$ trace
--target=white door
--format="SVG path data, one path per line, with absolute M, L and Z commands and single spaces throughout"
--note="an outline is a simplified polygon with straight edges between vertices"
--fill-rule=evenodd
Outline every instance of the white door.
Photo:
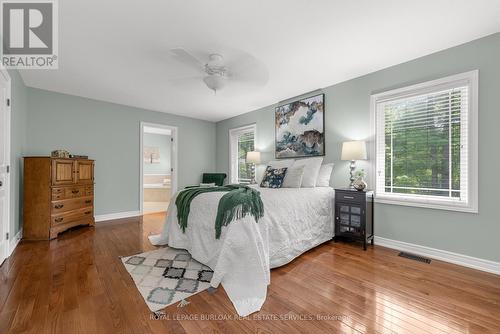
M 0 265 L 9 254 L 9 242 L 7 239 L 7 234 L 9 230 L 10 190 L 9 182 L 10 180 L 9 168 L 10 160 L 10 80 L 7 74 L 3 70 L 0 74 Z

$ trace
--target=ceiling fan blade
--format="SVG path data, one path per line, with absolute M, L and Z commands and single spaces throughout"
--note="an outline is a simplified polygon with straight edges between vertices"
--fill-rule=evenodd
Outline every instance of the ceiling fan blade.
M 167 81 L 172 84 L 178 85 L 182 85 L 196 83 L 200 82 L 203 83 L 203 77 L 201 76 L 187 76 L 185 77 L 169 78 Z
M 245 55 L 228 63 L 227 66 L 229 70 L 228 77 L 233 81 L 237 81 L 248 84 L 256 85 L 260 86 L 266 84 L 269 79 L 268 69 L 259 61 L 253 57 L 248 55 Z
M 174 48 L 170 50 L 170 51 L 175 59 L 191 67 L 193 67 L 199 70 L 203 70 L 205 65 L 194 56 L 184 49 L 182 48 Z

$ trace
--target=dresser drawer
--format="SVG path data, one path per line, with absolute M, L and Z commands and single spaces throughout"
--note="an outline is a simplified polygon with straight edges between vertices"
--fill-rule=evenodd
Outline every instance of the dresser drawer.
M 351 202 L 364 203 L 366 199 L 366 193 L 364 192 L 344 191 L 336 191 L 335 198 L 336 201 L 346 201 Z
M 88 207 L 93 205 L 93 197 L 83 197 L 72 199 L 61 200 L 57 201 L 53 201 L 51 204 L 51 213 L 52 215 L 73 210 Z
M 86 188 L 84 185 L 74 185 L 76 186 L 64 187 L 56 187 L 52 188 L 52 200 L 58 200 L 74 198 L 86 196 L 87 193 Z M 93 193 L 93 192 L 89 195 L 90 197 Z
M 65 192 L 64 188 L 60 187 L 62 188 L 52 188 L 52 200 L 60 200 L 65 198 Z
M 65 195 L 64 192 L 60 192 L 56 193 L 53 192 L 51 197 L 52 201 L 62 200 L 65 199 Z
M 51 225 L 53 226 L 79 220 L 84 220 L 82 219 L 90 218 L 89 219 L 93 217 L 93 208 L 91 207 L 85 207 L 87 208 L 83 208 L 54 215 L 52 215 L 51 220 Z
M 93 196 L 94 194 L 94 192 L 93 185 L 89 186 L 86 186 L 85 189 L 85 196 Z

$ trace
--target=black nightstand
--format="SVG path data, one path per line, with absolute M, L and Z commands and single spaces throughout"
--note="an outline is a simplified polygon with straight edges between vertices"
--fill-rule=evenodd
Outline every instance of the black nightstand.
M 340 189 L 335 189 L 335 241 L 341 238 L 345 238 L 362 241 L 364 250 L 366 250 L 366 245 L 369 240 L 373 246 L 373 239 L 374 203 L 373 201 L 374 195 L 373 191 L 358 191 L 354 189 L 344 188 Z

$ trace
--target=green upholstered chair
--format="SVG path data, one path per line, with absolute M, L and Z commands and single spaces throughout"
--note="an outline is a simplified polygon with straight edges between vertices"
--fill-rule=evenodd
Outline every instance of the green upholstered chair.
M 225 180 L 227 176 L 227 174 L 223 173 L 203 173 L 202 176 L 202 183 L 215 183 L 216 186 L 223 186 Z

